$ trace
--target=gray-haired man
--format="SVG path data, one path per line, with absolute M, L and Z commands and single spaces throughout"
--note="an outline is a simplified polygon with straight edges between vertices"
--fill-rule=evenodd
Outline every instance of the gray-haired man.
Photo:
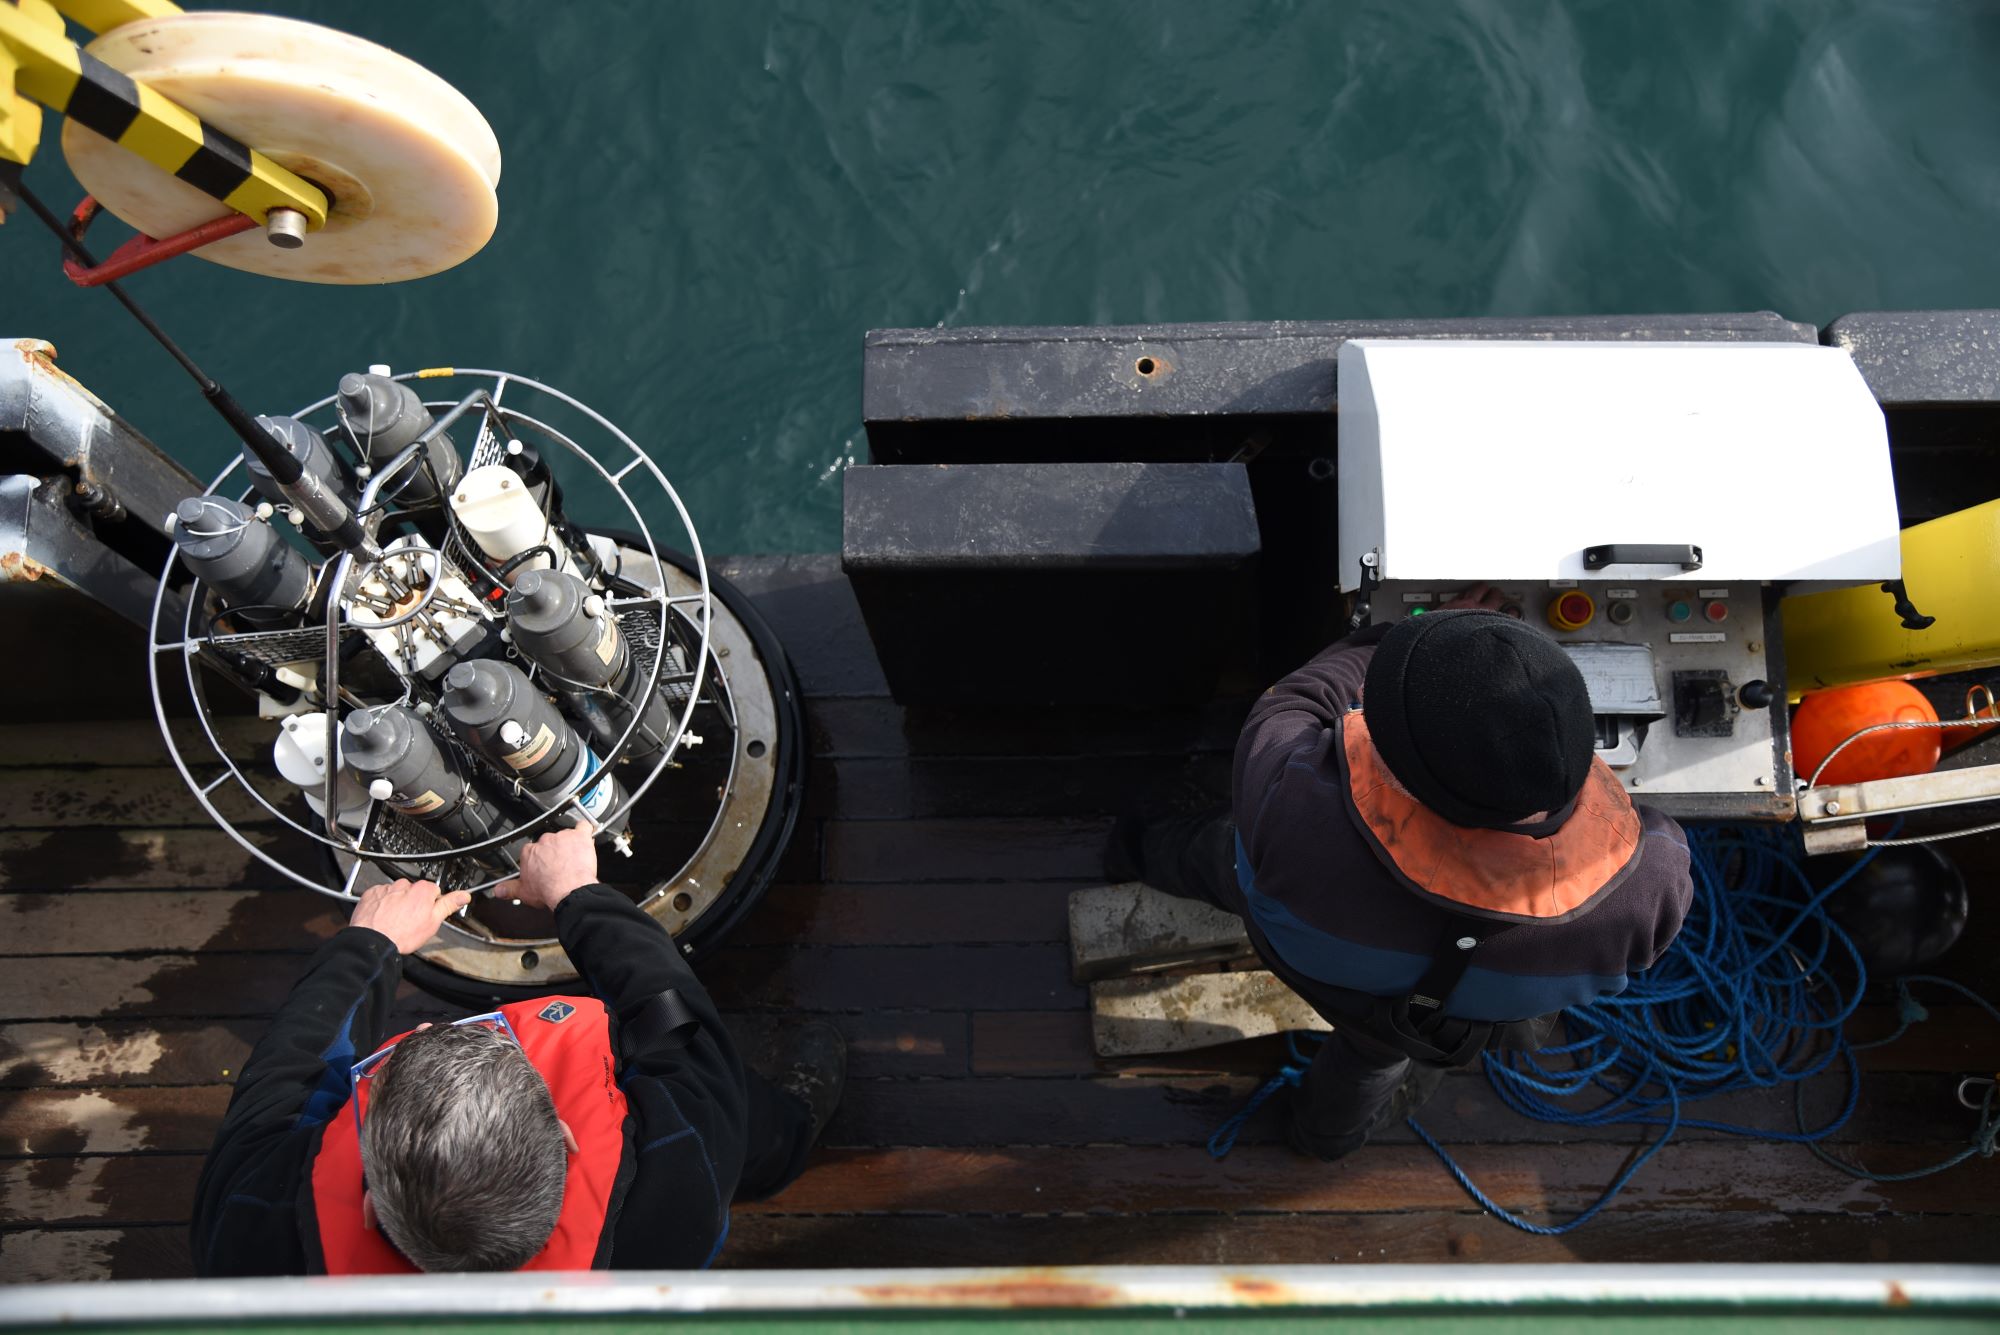
M 705 1267 L 722 1249 L 731 1201 L 771 1195 L 793 1180 L 839 1098 L 845 1053 L 838 1033 L 822 1023 L 800 1028 L 777 1085 L 746 1069 L 705 991 L 661 925 L 597 879 L 595 846 L 587 830 L 566 830 L 541 837 L 523 852 L 517 897 L 554 913 L 558 935 L 592 995 L 545 997 L 383 1040 L 404 955 L 423 945 L 468 896 L 405 880 L 369 889 L 348 926 L 321 949 L 247 1062 L 198 1186 L 192 1237 L 195 1268 L 203 1275 Z

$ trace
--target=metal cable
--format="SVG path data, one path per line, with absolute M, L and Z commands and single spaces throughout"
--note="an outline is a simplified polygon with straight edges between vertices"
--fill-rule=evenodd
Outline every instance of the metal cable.
M 1976 726 L 2000 726 L 2000 718 L 1973 716 L 1962 719 L 1929 721 L 1921 720 L 1894 721 L 1869 726 L 1850 735 L 1835 747 L 1820 763 L 1807 781 L 1805 791 L 1810 791 L 1818 786 L 1819 776 L 1842 750 L 1869 733 L 1892 730 L 1936 729 Z M 1884 840 L 1867 840 L 1863 846 L 1869 848 L 1902 847 L 1935 843 L 2000 830 L 2000 821 L 1961 830 Z
M 1868 840 L 1865 846 L 1871 848 L 1898 847 L 1933 843 L 2000 830 L 2000 821 L 1986 825 L 1928 835 L 1882 840 Z
M 1940 729 L 1963 727 L 2000 726 L 2000 717 L 1983 717 L 1975 716 L 1962 719 L 1929 721 L 1917 720 L 1887 722 L 1868 726 L 1851 734 L 1836 746 L 1818 765 L 1805 784 L 1808 791 L 1817 786 L 1820 775 L 1840 752 L 1863 737 L 1872 733 L 1889 730 Z

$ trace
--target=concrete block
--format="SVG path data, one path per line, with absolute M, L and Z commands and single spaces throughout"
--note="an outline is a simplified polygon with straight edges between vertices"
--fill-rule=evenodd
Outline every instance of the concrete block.
M 1274 975 L 1263 970 L 1174 976 L 1151 976 L 1111 979 L 1091 984 L 1093 1047 L 1098 1056 L 1111 1057 L 1179 1052 L 1296 1030 L 1330 1031 L 1332 1027 Z
M 1254 953 L 1240 918 L 1202 903 L 1171 896 L 1136 881 L 1075 891 L 1069 901 L 1072 974 L 1078 982 L 1149 970 L 1250 958 Z

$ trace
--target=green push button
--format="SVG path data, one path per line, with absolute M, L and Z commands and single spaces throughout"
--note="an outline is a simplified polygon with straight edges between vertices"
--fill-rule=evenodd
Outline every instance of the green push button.
M 1670 621 L 1678 623 L 1687 622 L 1692 617 L 1692 609 L 1690 604 L 1683 600 L 1675 600 L 1667 606 L 1667 616 Z

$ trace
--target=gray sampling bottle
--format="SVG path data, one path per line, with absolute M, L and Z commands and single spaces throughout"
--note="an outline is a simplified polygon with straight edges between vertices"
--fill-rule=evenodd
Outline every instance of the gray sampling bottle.
M 256 421 L 301 464 L 305 471 L 320 481 L 325 488 L 337 495 L 350 511 L 358 508 L 358 494 L 351 472 L 316 430 L 292 417 L 259 416 Z M 243 450 L 246 471 L 255 490 L 274 505 L 287 507 L 292 503 L 283 490 L 246 446 Z M 327 553 L 339 551 L 339 545 L 313 525 L 303 525 L 304 533 L 314 546 Z
M 512 642 L 546 673 L 544 679 L 567 699 L 575 713 L 589 725 L 599 746 L 610 751 L 634 716 L 630 702 L 646 684 L 647 674 L 610 611 L 579 576 L 559 570 L 529 570 L 517 576 L 505 602 Z M 661 754 L 673 730 L 671 712 L 663 694 L 655 693 L 625 754 L 628 759 L 645 760 Z
M 440 708 L 457 734 L 505 773 L 515 774 L 529 794 L 545 807 L 568 806 L 563 794 L 602 768 L 601 761 L 571 725 L 517 666 L 503 660 L 486 659 L 460 662 L 447 673 Z M 576 801 L 600 833 L 623 848 L 624 819 L 610 826 L 604 817 L 626 800 L 624 791 L 614 775 L 606 774 L 576 793 Z M 575 823 L 572 807 L 568 823 Z
M 408 385 L 375 373 L 350 373 L 341 377 L 336 398 L 340 418 L 359 455 L 366 457 L 375 469 L 385 465 L 432 425 L 436 419 Z M 429 505 L 439 500 L 439 488 L 431 481 L 433 472 L 447 494 L 462 476 L 463 464 L 449 436 L 440 433 L 425 448 L 431 472 L 414 463 L 387 484 L 384 494 L 406 505 Z
M 250 507 L 220 496 L 185 497 L 175 508 L 172 537 L 183 561 L 245 625 L 262 630 L 284 628 L 296 623 L 309 594 L 310 568 L 306 559 Z
M 430 827 L 455 846 L 486 839 L 506 828 L 506 816 L 495 803 L 481 794 L 461 758 L 440 745 L 420 718 L 407 706 L 389 705 L 376 708 L 357 708 L 348 714 L 343 725 L 340 760 L 359 777 L 373 798 Z M 478 856 L 480 861 L 506 866 L 495 848 Z

